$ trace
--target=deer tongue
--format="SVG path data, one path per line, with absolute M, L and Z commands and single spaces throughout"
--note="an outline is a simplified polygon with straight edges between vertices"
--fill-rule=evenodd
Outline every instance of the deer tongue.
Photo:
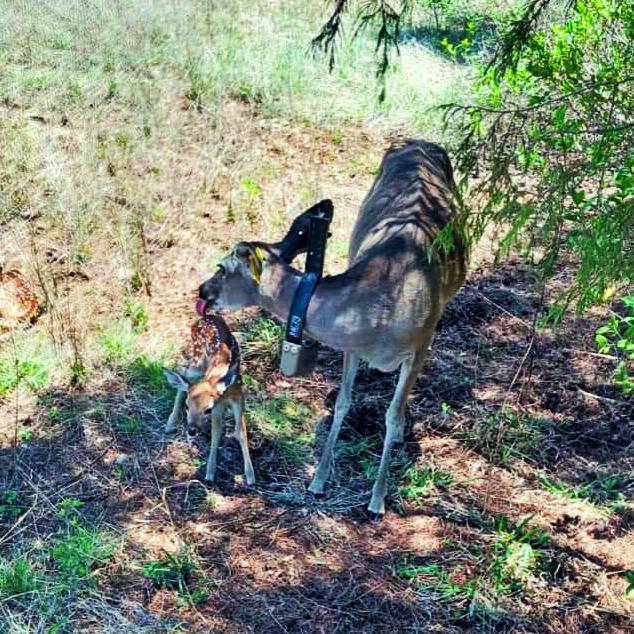
M 196 311 L 199 316 L 203 317 L 205 314 L 207 302 L 208 301 L 201 298 L 198 298 L 195 305 Z

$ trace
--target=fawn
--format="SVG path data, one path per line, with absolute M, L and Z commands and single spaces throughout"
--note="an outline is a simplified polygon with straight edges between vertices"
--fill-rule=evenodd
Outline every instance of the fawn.
M 235 420 L 235 434 L 240 445 L 243 457 L 246 483 L 250 485 L 256 482 L 249 453 L 244 412 L 244 399 L 240 371 L 240 351 L 238 343 L 224 320 L 218 315 L 204 314 L 191 327 L 191 345 L 184 373 L 164 369 L 168 382 L 178 390 L 172 412 L 164 429 L 167 434 L 175 429 L 185 398 L 187 406 L 187 431 L 189 439 L 196 434 L 206 416 L 211 414 L 212 422 L 211 442 L 205 479 L 210 482 L 214 482 L 217 460 L 217 451 L 223 428 L 223 414 L 226 407 L 231 406 Z

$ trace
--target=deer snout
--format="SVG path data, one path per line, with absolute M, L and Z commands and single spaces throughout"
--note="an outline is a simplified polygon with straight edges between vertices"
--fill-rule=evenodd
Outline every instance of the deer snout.
M 198 432 L 198 428 L 196 426 L 190 425 L 186 428 L 186 432 L 188 439 L 191 439 L 196 436 Z
M 204 300 L 208 302 L 213 303 L 216 298 L 218 294 L 218 290 L 214 281 L 210 279 L 205 282 L 199 286 L 199 297 Z

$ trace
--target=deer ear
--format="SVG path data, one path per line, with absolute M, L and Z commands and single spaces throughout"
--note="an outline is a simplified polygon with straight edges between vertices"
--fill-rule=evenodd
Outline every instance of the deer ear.
M 281 259 L 290 264 L 297 255 L 305 252 L 308 247 L 308 241 L 311 222 L 311 217 L 316 213 L 320 211 L 327 214 L 332 218 L 333 212 L 332 200 L 324 199 L 295 218 L 284 238 L 279 242 L 273 245 L 279 249 Z M 331 237 L 330 232 L 327 237 Z
M 163 371 L 170 385 L 178 390 L 187 392 L 189 390 L 190 384 L 186 377 L 177 372 L 165 369 Z
M 266 252 L 260 247 L 248 242 L 242 242 L 237 244 L 234 250 L 235 255 L 247 261 L 252 277 L 257 284 L 259 285 L 262 271 L 262 263 L 266 258 Z

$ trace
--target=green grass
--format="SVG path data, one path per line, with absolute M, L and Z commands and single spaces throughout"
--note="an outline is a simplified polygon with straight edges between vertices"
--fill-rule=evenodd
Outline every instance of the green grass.
M 564 426 L 567 422 L 557 423 L 549 419 L 529 416 L 522 416 L 510 411 L 488 415 L 485 419 L 476 421 L 474 425 L 465 432 L 467 442 L 479 451 L 487 458 L 495 463 L 510 466 L 515 460 L 530 460 L 546 447 L 546 442 L 549 436 L 556 434 L 557 426 Z
M 253 426 L 259 433 L 273 440 L 281 452 L 292 462 L 296 464 L 303 464 L 306 460 L 314 441 L 314 435 L 305 431 L 306 424 L 313 420 L 314 414 L 310 408 L 301 402 L 297 402 L 285 396 L 276 396 L 268 397 L 264 402 L 247 402 L 247 416 L 248 424 Z
M 81 583 L 90 585 L 93 581 L 92 574 L 106 563 L 114 554 L 117 542 L 116 538 L 109 532 L 87 525 L 77 525 L 71 527 L 68 533 L 58 538 L 51 551 L 51 555 L 65 584 L 73 586 Z
M 19 385 L 29 390 L 37 392 L 48 386 L 61 366 L 65 364 L 66 360 L 62 351 L 56 349 L 50 340 L 42 333 L 33 334 L 17 333 L 14 339 L 15 345 L 4 342 L 0 351 L 0 397 L 4 397 Z
M 245 359 L 256 358 L 265 360 L 272 364 L 277 364 L 279 360 L 282 342 L 284 337 L 284 326 L 273 320 L 265 317 L 259 317 L 249 324 L 246 330 L 238 334 L 238 335 Z
M 209 593 L 207 589 L 199 583 L 200 572 L 193 559 L 190 549 L 183 549 L 175 555 L 166 552 L 162 559 L 149 561 L 142 565 L 141 573 L 151 581 L 156 588 L 178 591 L 181 600 L 186 604 L 192 605 L 206 600 Z
M 21 556 L 9 561 L 4 561 L 0 558 L 0 599 L 18 599 L 22 601 L 28 600 L 30 595 L 34 592 L 38 590 L 41 585 L 41 580 L 40 576 L 27 557 Z
M 443 552 L 447 559 L 440 561 L 421 561 L 419 556 L 406 555 L 397 566 L 396 575 L 414 585 L 419 592 L 446 604 L 453 619 L 460 620 L 468 616 L 475 617 L 485 626 L 492 627 L 501 616 L 498 609 L 504 601 L 528 591 L 532 582 L 546 570 L 549 561 L 547 551 L 550 541 L 549 535 L 536 526 L 530 526 L 531 515 L 513 525 L 506 516 L 498 516 L 489 523 L 488 532 L 481 535 L 479 541 L 472 543 L 445 541 Z
M 131 322 L 127 319 L 119 319 L 119 320 L 109 323 L 101 327 L 97 341 L 103 360 L 107 363 L 115 365 L 123 365 L 129 363 L 138 353 L 138 337 Z
M 457 580 L 463 571 L 463 566 L 457 565 L 449 570 L 436 563 L 421 565 L 402 563 L 397 570 L 397 574 L 402 578 L 416 582 L 419 587 L 428 588 L 438 593 L 441 599 L 447 600 L 470 601 L 474 598 L 478 585 L 478 579 L 474 578 L 461 582 Z
M 572 486 L 564 483 L 543 473 L 539 473 L 538 478 L 545 490 L 562 498 L 577 501 L 582 501 L 590 504 L 606 515 L 621 512 L 624 508 L 628 486 L 632 480 L 624 474 L 597 474 L 595 478 L 578 486 Z

